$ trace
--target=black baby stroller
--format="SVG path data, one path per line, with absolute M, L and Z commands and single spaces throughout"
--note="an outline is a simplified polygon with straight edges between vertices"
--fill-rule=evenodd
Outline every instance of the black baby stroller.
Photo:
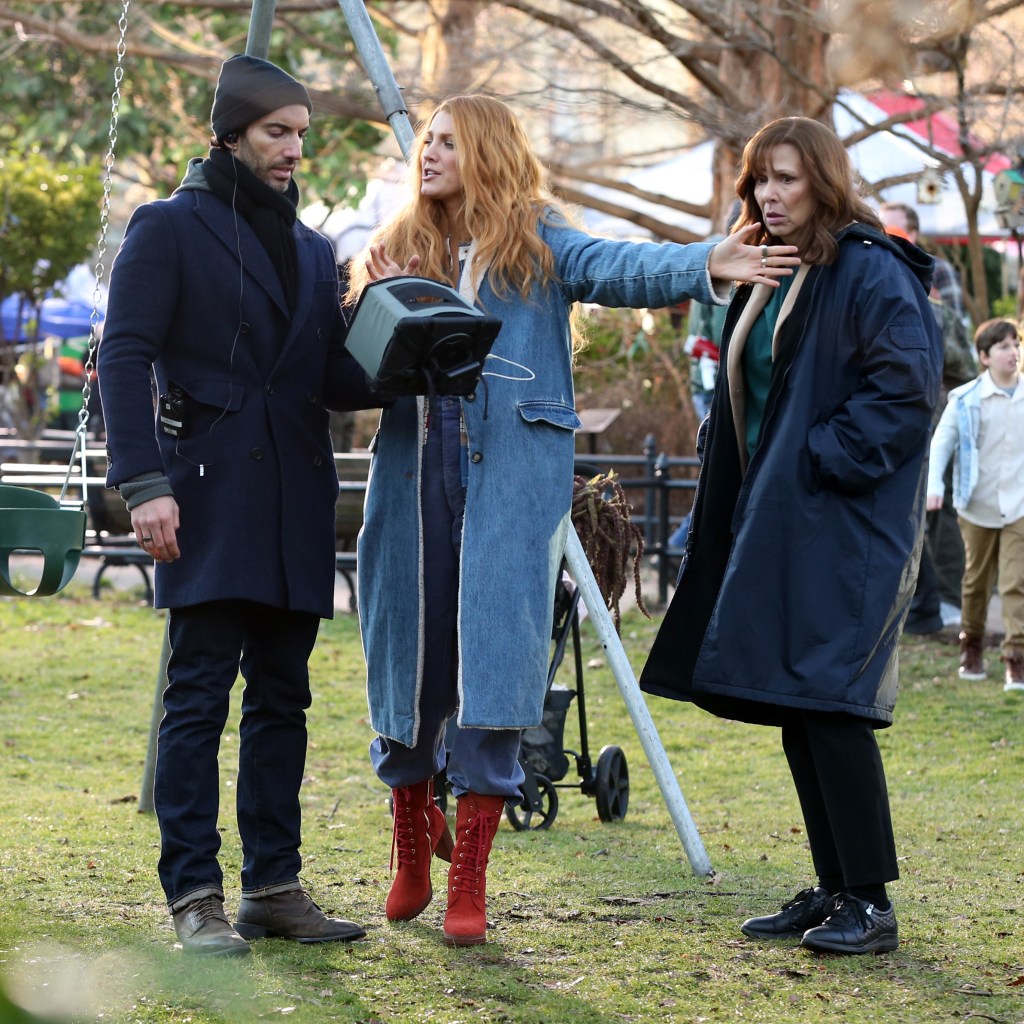
M 580 592 L 568 578 L 564 560 L 555 589 L 551 655 L 541 724 L 524 731 L 518 756 L 525 775 L 520 801 L 506 803 L 506 818 L 516 830 L 540 830 L 549 828 L 558 814 L 558 788 L 578 788 L 583 794 L 595 798 L 599 820 L 606 822 L 624 820 L 628 806 L 629 778 L 625 754 L 619 746 L 607 745 L 601 749 L 595 766 L 591 759 L 589 748 L 580 635 Z M 564 747 L 564 735 L 567 716 L 574 697 L 577 701 L 579 724 L 579 752 Z M 573 649 L 575 674 L 575 690 L 554 682 L 571 637 Z M 445 810 L 447 802 L 447 776 L 443 769 L 435 778 L 435 801 Z M 600 469 L 577 462 L 577 485 L 601 476 Z M 575 761 L 579 782 L 563 782 L 570 766 L 570 757 Z M 454 716 L 448 723 L 448 747 L 457 728 Z
M 542 723 L 525 731 L 522 737 L 519 760 L 525 772 L 522 801 L 506 803 L 506 818 L 517 830 L 548 829 L 558 814 L 558 788 L 579 788 L 585 795 L 594 797 L 600 820 L 606 822 L 624 819 L 628 807 L 629 779 L 626 759 L 621 747 L 609 745 L 601 749 L 595 767 L 590 759 L 579 625 L 579 590 L 563 574 L 556 585 L 552 639 L 553 649 L 549 667 Z M 579 752 L 564 748 L 564 730 L 568 712 L 575 696 L 578 706 L 580 747 Z M 576 690 L 553 682 L 571 636 L 573 648 Z M 563 783 L 570 765 L 570 756 L 574 759 L 580 782 Z
M 556 585 L 552 636 L 553 644 L 541 725 L 524 730 L 518 759 L 525 773 L 521 801 L 506 803 L 506 818 L 516 830 L 540 830 L 549 828 L 558 814 L 558 788 L 578 788 L 582 793 L 595 799 L 598 816 L 604 822 L 624 820 L 627 811 L 629 794 L 629 776 L 625 754 L 619 746 L 603 746 L 594 767 L 589 750 L 580 635 L 579 590 L 567 581 L 564 572 Z M 573 645 L 576 689 L 570 689 L 554 682 L 570 637 Z M 574 697 L 578 706 L 580 752 L 563 748 L 566 719 Z M 435 801 L 442 810 L 447 810 L 447 773 L 443 770 L 434 777 Z M 570 756 L 574 759 L 579 782 L 564 782 L 570 763 Z M 448 745 L 457 726 L 454 715 L 447 725 Z
M 518 759 L 525 773 L 521 801 L 506 803 L 506 818 L 516 830 L 540 830 L 549 828 L 557 815 L 559 803 L 557 789 L 578 787 L 584 795 L 595 797 L 599 819 L 605 822 L 623 820 L 626 814 L 629 794 L 629 777 L 625 755 L 621 748 L 610 745 L 602 748 L 595 767 L 590 759 L 579 625 L 579 590 L 566 580 L 564 572 L 556 584 L 552 638 L 553 644 L 541 725 L 524 730 Z M 579 713 L 580 752 L 563 748 L 566 718 L 575 697 Z M 573 646 L 576 689 L 571 689 L 553 682 L 571 637 Z M 447 808 L 447 777 L 442 770 L 435 778 L 435 800 L 442 809 Z M 563 783 L 570 765 L 570 756 L 574 759 L 580 781 Z M 454 715 L 446 727 L 449 746 L 457 726 Z

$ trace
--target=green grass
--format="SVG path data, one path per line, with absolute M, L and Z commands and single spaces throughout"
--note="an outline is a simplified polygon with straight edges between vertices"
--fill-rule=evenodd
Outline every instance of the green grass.
M 819 957 L 790 944 L 760 945 L 744 940 L 737 926 L 748 915 L 772 911 L 812 878 L 799 812 L 776 732 L 717 720 L 689 706 L 653 699 L 649 705 L 715 870 L 712 880 L 693 876 L 593 631 L 584 624 L 585 681 L 592 756 L 606 743 L 625 749 L 632 790 L 625 822 L 601 824 L 592 798 L 561 788 L 558 818 L 546 833 L 499 829 L 489 875 L 491 940 L 486 946 L 454 951 L 440 943 L 441 898 L 415 922 L 392 926 L 382 919 L 391 844 L 386 792 L 370 771 L 362 663 L 355 619 L 347 614 L 324 626 L 312 666 L 315 690 L 304 801 L 304 881 L 323 908 L 367 924 L 369 937 L 359 944 L 304 947 L 279 941 L 258 942 L 248 961 L 200 963 L 178 952 L 155 873 L 158 833 L 153 815 L 138 813 L 138 797 L 156 683 L 163 616 L 139 605 L 135 593 L 110 590 L 97 602 L 76 582 L 57 598 L 0 602 L 0 978 L 17 999 L 56 1020 L 212 1024 L 261 1021 L 420 1022 L 818 1022 L 1024 1021 L 1023 701 L 997 682 L 963 683 L 954 675 L 955 648 L 935 638 L 907 638 L 896 726 L 882 734 L 903 877 L 891 887 L 904 940 L 898 952 L 875 957 Z M 230 909 L 237 899 L 239 849 L 231 810 L 234 734 L 223 745 L 223 856 Z M 628 613 L 622 626 L 626 649 L 638 669 L 656 626 Z M 567 746 L 579 745 L 575 703 L 566 730 Z M 0 1000 L 1 1024 L 28 1019 Z M 558 679 L 571 684 L 569 658 Z M 440 864 L 433 883 L 444 890 Z

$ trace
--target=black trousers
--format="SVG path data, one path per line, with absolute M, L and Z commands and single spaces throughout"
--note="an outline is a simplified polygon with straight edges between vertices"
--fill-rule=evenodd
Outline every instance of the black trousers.
M 250 892 L 299 880 L 301 815 L 299 795 L 307 748 L 306 711 L 312 703 L 307 664 L 318 632 L 320 617 L 242 600 L 223 600 L 170 610 L 168 624 L 171 651 L 167 669 L 168 685 L 163 696 L 164 716 L 160 724 L 153 800 L 161 832 L 160 878 L 172 909 L 178 909 L 191 899 L 223 890 L 223 874 L 217 859 L 222 837 L 218 828 L 221 789 L 218 753 L 230 708 L 230 693 L 240 671 L 246 683 L 241 698 L 236 795 L 237 828 L 243 851 L 241 878 L 243 891 Z
M 873 729 L 868 720 L 847 714 L 792 710 L 782 727 L 783 746 L 797 791 L 815 870 L 820 880 L 834 887 L 841 882 L 843 889 L 883 884 L 899 877 L 884 769 Z

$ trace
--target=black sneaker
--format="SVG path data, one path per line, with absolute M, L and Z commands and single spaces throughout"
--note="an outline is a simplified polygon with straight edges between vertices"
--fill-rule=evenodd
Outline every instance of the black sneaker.
M 799 938 L 809 929 L 821 924 L 825 919 L 831 907 L 832 896 L 824 888 L 816 887 L 801 890 L 775 914 L 748 919 L 741 926 L 741 931 L 749 937 L 759 939 L 784 939 Z
M 899 948 L 898 929 L 894 907 L 881 911 L 872 903 L 845 893 L 838 893 L 834 898 L 832 908 L 824 922 L 804 933 L 800 946 L 817 951 L 857 954 L 891 951 Z

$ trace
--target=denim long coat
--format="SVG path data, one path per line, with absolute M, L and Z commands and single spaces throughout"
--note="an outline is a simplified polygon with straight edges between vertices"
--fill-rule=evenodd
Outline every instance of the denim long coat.
M 331 618 L 335 577 L 335 511 L 338 485 L 326 410 L 380 405 L 369 394 L 365 375 L 345 349 L 334 248 L 327 239 L 297 221 L 293 227 L 298 257 L 296 311 L 290 314 L 278 274 L 247 221 L 207 190 L 199 165 L 194 160 L 182 188 L 169 199 L 146 204 L 134 212 L 114 263 L 98 369 L 108 441 L 108 486 L 116 486 L 148 471 L 167 474 L 180 509 L 179 560 L 155 567 L 156 606 L 177 607 L 224 599 L 245 599 Z M 158 393 L 164 394 L 173 380 L 186 393 L 187 419 L 184 435 L 177 440 L 155 427 L 150 381 L 152 366 Z
M 780 724 L 786 707 L 839 712 L 867 719 L 876 727 L 890 725 L 897 692 L 898 642 L 915 587 L 924 512 L 924 478 L 929 432 L 942 372 L 942 339 L 927 300 L 932 260 L 918 248 L 856 224 L 841 234 L 838 260 L 797 276 L 783 305 L 776 329 L 771 380 L 758 444 L 747 466 L 739 421 L 745 402 L 739 350 L 755 311 L 767 298 L 765 287 L 741 289 L 727 314 L 720 374 L 706 428 L 706 441 L 680 579 L 639 682 L 645 692 L 692 702 L 723 717 L 762 724 Z
M 478 307 L 503 321 L 475 394 L 461 401 L 468 440 L 468 479 L 458 595 L 459 726 L 522 729 L 540 723 L 545 692 L 556 583 L 570 519 L 576 429 L 580 424 L 574 406 L 569 310 L 574 301 L 617 307 L 662 308 L 693 296 L 704 302 L 719 302 L 706 268 L 711 246 L 616 242 L 597 238 L 563 225 L 540 224 L 541 236 L 553 252 L 557 283 L 535 288 L 526 302 L 514 292 L 499 298 L 485 277 L 477 296 Z M 383 412 L 372 458 L 363 528 L 358 543 L 360 624 L 368 667 L 368 696 L 372 727 L 380 734 L 411 747 L 419 730 L 418 708 L 423 666 L 423 599 L 421 501 L 423 403 L 407 397 Z

